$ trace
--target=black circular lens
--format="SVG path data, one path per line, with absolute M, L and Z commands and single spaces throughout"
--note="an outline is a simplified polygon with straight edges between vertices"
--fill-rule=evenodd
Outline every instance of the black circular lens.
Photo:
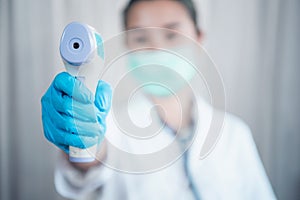
M 74 42 L 73 44 L 73 48 L 76 49 L 78 49 L 80 46 L 78 42 Z

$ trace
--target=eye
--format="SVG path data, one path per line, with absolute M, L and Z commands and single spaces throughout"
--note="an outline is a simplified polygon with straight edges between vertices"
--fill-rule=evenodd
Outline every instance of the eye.
M 147 38 L 143 36 L 139 37 L 134 38 L 134 42 L 136 43 L 143 44 L 141 43 L 146 43 L 147 42 Z
M 165 38 L 166 36 L 166 39 L 171 40 L 172 40 L 176 38 L 176 33 L 170 33 L 166 34 Z

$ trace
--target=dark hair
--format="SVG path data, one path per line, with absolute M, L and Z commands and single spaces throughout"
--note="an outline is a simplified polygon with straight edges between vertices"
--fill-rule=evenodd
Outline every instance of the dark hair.
M 200 32 L 198 25 L 197 18 L 197 13 L 194 4 L 192 0 L 172 0 L 178 2 L 184 6 L 188 12 L 188 13 L 194 24 L 198 33 Z M 123 24 L 125 29 L 127 28 L 127 24 L 128 16 L 130 10 L 134 4 L 143 1 L 154 1 L 152 0 L 129 0 L 129 1 L 124 10 L 123 11 Z

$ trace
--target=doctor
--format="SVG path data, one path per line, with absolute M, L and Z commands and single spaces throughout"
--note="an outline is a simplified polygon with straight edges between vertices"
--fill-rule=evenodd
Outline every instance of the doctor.
M 69 145 L 82 148 L 86 145 L 92 145 L 98 143 L 102 147 L 99 158 L 104 161 L 110 157 L 110 151 L 104 139 L 99 142 L 96 136 L 104 136 L 116 135 L 121 132 L 108 114 L 111 106 L 112 91 L 109 85 L 103 81 L 99 81 L 95 97 L 80 81 L 64 72 L 57 75 L 42 99 L 42 117 L 45 137 L 63 151 L 58 161 L 55 173 L 55 185 L 58 192 L 64 197 L 74 199 L 105 199 L 110 200 L 127 199 L 132 200 L 149 199 L 182 199 L 186 200 L 215 199 L 243 200 L 248 199 L 276 199 L 264 170 L 248 126 L 238 118 L 230 114 L 226 115 L 222 132 L 222 136 L 211 154 L 204 160 L 198 160 L 200 140 L 196 139 L 190 148 L 177 160 L 170 165 L 151 173 L 138 174 L 123 173 L 109 168 L 97 161 L 90 163 L 72 163 L 68 161 Z M 159 136 L 154 139 L 144 143 L 128 140 L 125 145 L 142 152 L 152 152 L 156 144 L 167 144 L 174 139 L 174 134 L 185 137 L 186 133 L 201 134 L 210 122 L 212 107 L 200 98 L 194 98 L 190 90 L 186 87 L 175 87 L 176 95 L 154 87 L 149 87 L 144 90 L 145 95 L 138 97 L 130 107 L 137 119 L 143 118 L 146 109 L 158 104 L 164 109 L 157 109 L 156 114 L 161 122 L 166 124 Z M 202 34 L 198 27 L 197 20 L 197 14 L 191 0 L 131 0 L 124 10 L 124 26 L 126 30 L 147 27 L 157 27 L 166 28 L 183 34 L 200 43 L 202 39 Z M 134 48 L 148 44 L 155 45 L 155 39 L 147 37 L 143 32 L 133 35 L 127 40 L 129 48 Z M 175 35 L 169 34 L 160 39 L 159 43 L 170 44 Z M 139 63 L 140 57 L 131 57 L 130 67 L 135 68 L 135 63 Z M 197 118 L 193 113 L 197 104 L 199 112 Z M 178 107 L 176 96 L 183 100 Z M 155 54 L 154 58 L 159 60 L 159 54 Z M 96 115 L 91 114 L 91 110 L 96 110 Z M 81 93 L 73 93 L 74 89 Z M 197 129 L 198 124 L 198 120 L 201 127 Z M 74 124 L 74 117 L 78 123 Z M 180 147 L 180 138 L 178 143 Z

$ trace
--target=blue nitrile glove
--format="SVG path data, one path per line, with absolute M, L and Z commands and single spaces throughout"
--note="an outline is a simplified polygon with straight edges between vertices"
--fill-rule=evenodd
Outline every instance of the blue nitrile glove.
M 68 154 L 69 152 L 69 146 L 72 146 L 80 148 L 87 148 L 96 144 L 103 140 L 106 129 L 105 119 L 110 109 L 111 105 L 112 91 L 110 85 L 109 85 L 103 81 L 98 82 L 96 93 L 95 95 L 80 81 L 66 72 L 62 72 L 56 76 L 54 80 L 41 100 L 42 106 L 42 118 L 45 137 L 51 142 Z

